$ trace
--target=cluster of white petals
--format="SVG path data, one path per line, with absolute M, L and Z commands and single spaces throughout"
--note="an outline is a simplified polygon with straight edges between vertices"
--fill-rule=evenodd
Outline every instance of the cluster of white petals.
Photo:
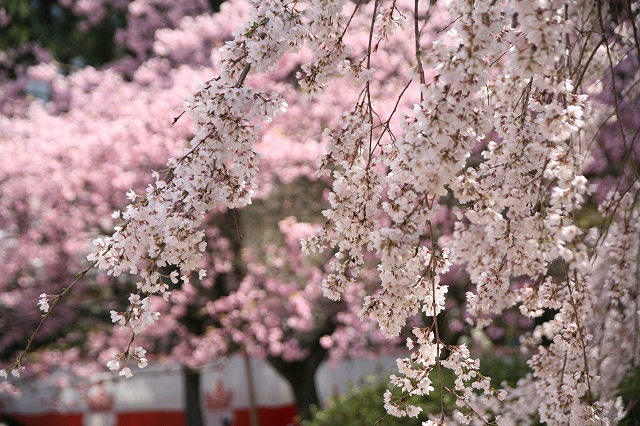
M 637 325 L 639 241 L 637 187 L 623 195 L 615 191 L 602 205 L 601 214 L 608 219 L 607 229 L 588 231 L 576 218 L 591 193 L 585 174 L 589 143 L 597 129 L 584 72 L 606 73 L 605 60 L 618 57 L 613 45 L 603 55 L 600 40 L 586 34 L 599 33 L 606 2 L 543 0 L 450 0 L 445 7 L 451 21 L 429 49 L 420 43 L 420 29 L 439 6 L 377 0 L 371 8 L 339 0 L 283 1 L 255 1 L 249 20 L 221 50 L 220 76 L 206 83 L 185 105 L 196 126 L 195 136 L 181 157 L 171 160 L 144 194 L 129 193 L 134 203 L 119 215 L 124 222 L 111 237 L 95 241 L 99 249 L 88 258 L 111 275 L 136 274 L 141 278 L 125 312 L 112 312 L 112 321 L 137 333 L 158 319 L 149 298 L 153 295 L 167 295 L 170 284 L 198 269 L 204 249 L 203 216 L 212 209 L 241 207 L 251 202 L 258 163 L 256 125 L 286 110 L 286 103 L 278 93 L 264 93 L 244 83 L 248 74 L 270 72 L 286 54 L 298 52 L 306 45 L 312 53 L 298 74 L 301 90 L 319 96 L 334 78 L 349 78 L 362 90 L 354 105 L 324 137 L 327 144 L 318 172 L 333 178 L 325 227 L 302 243 L 306 250 L 334 249 L 335 255 L 323 284 L 325 295 L 335 300 L 357 280 L 369 252 L 378 259 L 380 289 L 364 297 L 361 317 L 375 320 L 387 336 L 396 337 L 412 315 L 423 315 L 428 325 L 413 330 L 410 358 L 398 360 L 399 373 L 391 381 L 406 395 L 426 395 L 433 390 L 432 378 L 446 368 L 456 375 L 454 386 L 447 389 L 460 407 L 447 422 L 525 424 L 532 409 L 548 424 L 610 424 L 620 417 L 621 406 L 615 392 L 626 368 L 638 353 Z M 466 346 L 440 340 L 437 318 L 445 309 L 448 287 L 441 278 L 455 265 L 466 269 L 472 285 L 465 302 L 471 326 L 486 327 L 494 317 L 515 306 L 527 317 L 553 316 L 521 340 L 533 352 L 528 363 L 534 372 L 509 396 L 492 388 Z M 416 105 L 391 119 L 397 109 L 380 116 L 374 93 L 376 43 L 385 43 L 408 34 L 417 38 L 415 56 L 406 65 L 413 81 L 398 96 L 398 105 L 406 89 L 415 91 Z M 354 15 L 372 12 L 368 46 L 364 57 L 351 52 L 345 38 Z M 110 361 L 108 367 L 130 377 L 129 359 L 147 365 L 143 348 L 128 349 Z M 452 235 L 441 239 L 434 224 L 439 211 L 452 206 L 457 218 Z M 417 416 L 420 410 L 387 392 L 384 405 L 391 415 Z M 177 265 L 181 271 L 165 277 L 162 272 L 168 265 Z M 47 312 L 48 298 L 42 294 L 39 306 Z M 521 410 L 523 398 L 531 398 L 529 410 Z M 424 424 L 445 424 L 444 416 Z

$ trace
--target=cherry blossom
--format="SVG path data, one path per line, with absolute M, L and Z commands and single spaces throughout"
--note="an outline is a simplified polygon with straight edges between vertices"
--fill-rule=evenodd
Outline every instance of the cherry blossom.
M 624 414 L 616 386 L 637 360 L 637 176 L 635 105 L 638 61 L 637 5 L 623 10 L 604 2 L 541 0 L 523 2 L 454 0 L 438 2 L 312 0 L 308 2 L 257 1 L 237 12 L 246 20 L 224 44 L 209 43 L 211 71 L 183 106 L 195 126 L 188 146 L 170 158 L 145 189 L 128 192 L 131 204 L 113 216 L 121 218 L 111 236 L 96 239 L 89 261 L 118 281 L 131 274 L 137 282 L 126 309 L 112 313 L 112 320 L 137 336 L 162 319 L 152 297 L 171 298 L 169 284 L 179 280 L 187 294 L 192 273 L 205 281 L 209 275 L 203 265 L 210 242 L 203 226 L 210 212 L 243 208 L 265 194 L 259 186 L 275 182 L 260 172 L 274 156 L 260 163 L 260 151 L 281 132 L 294 140 L 297 129 L 309 126 L 317 132 L 300 132 L 299 139 L 312 141 L 304 150 L 318 157 L 318 178 L 330 182 L 323 225 L 302 241 L 305 252 L 331 256 L 321 277 L 314 269 L 300 273 L 315 284 L 320 280 L 324 295 L 339 303 L 361 299 L 360 319 L 377 324 L 386 337 L 397 338 L 413 317 L 425 318 L 408 342 L 412 355 L 398 360 L 399 373 L 390 379 L 406 396 L 430 394 L 434 377 L 447 368 L 456 374 L 455 384 L 443 390 L 455 397 L 458 408 L 449 419 L 444 411 L 425 424 L 521 424 L 532 422 L 532 411 L 548 424 L 613 424 Z M 231 325 L 229 340 L 255 351 L 292 359 L 303 349 L 283 338 L 284 329 L 311 331 L 308 298 L 297 299 L 294 282 L 287 281 L 282 260 L 256 266 L 249 256 L 248 273 L 226 305 L 208 307 Z M 446 276 L 457 267 L 469 276 L 464 306 L 469 326 L 481 329 L 490 326 L 493 319 L 513 310 L 538 321 L 536 326 L 520 340 L 533 373 L 507 392 L 492 387 L 471 349 L 461 342 L 445 342 L 437 320 L 446 312 L 450 289 Z M 134 73 L 142 84 L 153 84 L 148 70 L 162 70 L 178 58 L 181 39 L 190 50 L 189 30 L 200 31 L 208 25 L 179 10 L 169 30 L 161 30 L 152 45 L 132 46 L 141 61 L 153 50 L 157 56 Z M 312 110 L 307 123 L 292 124 L 292 132 L 281 127 L 288 113 L 303 121 L 300 109 L 326 98 L 336 114 L 323 116 Z M 284 325 L 268 311 L 267 293 L 285 297 L 292 315 Z M 417 415 L 419 410 L 387 393 L 384 404 L 391 415 Z M 108 363 L 126 377 L 133 372 L 123 361 L 133 355 L 131 342 Z M 456 215 L 451 232 L 437 228 L 441 210 Z M 379 286 L 368 287 L 370 261 L 377 263 Z M 87 70 L 76 75 L 89 87 L 102 85 Z M 296 78 L 297 90 L 266 81 Z M 249 314 L 239 308 L 247 299 L 263 308 Z M 141 17 L 143 4 L 135 1 L 128 7 Z M 329 348 L 337 339 L 322 336 L 322 344 Z M 308 105 L 295 94 L 314 98 Z M 178 268 L 180 274 L 165 273 L 168 267 Z M 324 142 L 324 153 L 318 153 L 318 140 Z M 198 66 L 208 59 L 199 52 Z M 49 305 L 46 292 L 41 307 Z M 109 100 L 95 97 L 88 103 Z M 307 173 L 307 165 L 294 169 Z

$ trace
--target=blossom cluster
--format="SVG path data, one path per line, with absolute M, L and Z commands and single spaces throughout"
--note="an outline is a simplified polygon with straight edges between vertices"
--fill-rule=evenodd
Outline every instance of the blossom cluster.
M 412 318 L 420 315 L 425 321 L 407 342 L 411 355 L 398 361 L 398 373 L 390 381 L 406 395 L 429 395 L 435 376 L 447 368 L 457 376 L 453 385 L 442 390 L 454 396 L 458 408 L 449 419 L 444 413 L 424 423 L 525 424 L 533 410 L 548 424 L 613 424 L 623 415 L 616 387 L 637 355 L 638 172 L 622 103 L 634 91 L 635 79 L 615 80 L 635 61 L 637 9 L 621 12 L 601 2 L 546 0 L 520 1 L 450 0 L 446 6 L 398 0 L 351 3 L 337 0 L 285 1 L 253 1 L 246 23 L 212 57 L 218 61 L 219 76 L 206 82 L 184 105 L 195 126 L 194 137 L 181 156 L 171 159 L 143 194 L 127 193 L 133 203 L 113 216 L 124 220 L 111 237 L 96 240 L 97 251 L 88 258 L 114 278 L 129 273 L 141 277 L 125 311 L 112 311 L 112 321 L 136 334 L 160 319 L 150 297 L 160 295 L 168 299 L 169 283 L 182 282 L 187 290 L 191 271 L 207 276 L 201 267 L 207 244 L 202 226 L 206 213 L 221 208 L 239 208 L 252 202 L 258 181 L 260 122 L 268 122 L 287 108 L 283 88 L 260 90 L 261 76 L 287 68 L 292 53 L 305 59 L 295 74 L 301 92 L 308 96 L 324 97 L 334 82 L 348 80 L 356 96 L 322 135 L 327 150 L 319 159 L 318 175 L 332 180 L 324 226 L 302 241 L 304 251 L 328 252 L 333 257 L 321 282 L 324 295 L 336 301 L 362 294 L 361 319 L 375 321 L 384 335 L 395 339 Z M 284 330 L 313 331 L 309 300 L 315 298 L 315 285 L 303 299 L 297 284 L 271 275 L 287 273 L 281 262 L 266 270 L 255 265 L 236 296 L 208 309 L 212 316 L 223 314 L 233 342 L 290 360 L 305 349 L 284 337 Z M 468 325 L 482 329 L 510 308 L 538 321 L 538 325 L 520 339 L 533 373 L 508 394 L 493 388 L 466 344 L 444 341 L 437 321 L 447 309 L 449 286 L 445 278 L 454 267 L 463 269 L 471 283 L 464 306 Z M 622 171 L 597 212 L 604 225 L 590 223 L 584 212 L 593 205 L 594 181 L 589 179 L 591 153 L 608 114 L 620 125 Z M 144 348 L 131 349 L 132 337 L 125 351 L 115 355 L 107 365 L 129 377 L 129 358 L 146 365 Z M 417 416 L 420 410 L 387 392 L 384 405 L 391 415 Z M 162 31 L 152 49 L 174 62 L 180 56 L 170 53 L 179 32 Z M 292 317 L 283 325 L 264 297 L 268 291 L 284 298 Z M 370 258 L 376 258 L 379 284 L 374 290 L 362 285 Z M 452 233 L 444 234 L 436 225 L 443 209 L 455 215 Z M 610 86 L 613 99 L 609 109 L 588 96 Z M 246 300 L 262 307 L 250 314 L 238 308 Z M 46 313 L 53 296 L 41 295 L 40 306 Z M 321 278 L 314 270 L 304 277 L 316 284 Z M 327 335 L 320 341 L 327 348 L 338 340 Z M 394 57 L 384 46 L 404 46 Z
M 181 157 L 170 159 L 165 170 L 154 173 L 156 183 L 148 187 L 144 195 L 131 191 L 126 195 L 134 202 L 123 212 L 115 212 L 113 217 L 123 219 L 123 225 L 117 227 L 113 236 L 95 240 L 98 251 L 87 258 L 99 268 L 107 269 L 109 275 L 117 277 L 124 273 L 139 274 L 138 293 L 130 295 L 129 306 L 124 312 L 112 311 L 112 320 L 138 334 L 148 325 L 158 320 L 160 314 L 153 309 L 149 296 L 159 294 L 168 299 L 168 282 L 177 283 L 177 276 L 166 277 L 161 269 L 173 265 L 179 266 L 181 282 L 188 284 L 190 271 L 199 270 L 200 280 L 207 274 L 200 267 L 206 246 L 201 225 L 207 212 L 220 207 L 235 208 L 248 204 L 254 194 L 258 157 L 254 147 L 258 141 L 258 134 L 254 127 L 258 121 L 269 121 L 286 107 L 286 102 L 275 92 L 263 93 L 244 84 L 249 72 L 267 72 L 287 53 L 299 50 L 299 43 L 321 30 L 322 25 L 332 28 L 327 17 L 321 26 L 313 18 L 313 9 L 297 11 L 294 4 L 271 2 L 259 5 L 250 15 L 250 22 L 236 34 L 235 39 L 227 43 L 220 51 L 220 76 L 203 84 L 199 91 L 186 102 L 185 107 L 195 123 L 195 135 Z M 298 41 L 284 42 L 285 34 Z
M 122 215 L 126 223 L 112 238 L 99 243 L 100 252 L 91 258 L 115 275 L 142 270 L 139 288 L 144 295 L 167 291 L 156 268 L 176 263 L 184 272 L 198 268 L 203 232 L 198 230 L 203 213 L 219 205 L 237 207 L 250 202 L 256 166 L 254 121 L 269 120 L 286 105 L 276 93 L 258 93 L 243 84 L 248 73 L 270 72 L 287 52 L 297 52 L 305 42 L 315 53 L 298 75 L 303 90 L 318 96 L 333 77 L 349 75 L 363 88 L 352 110 L 344 114 L 336 129 L 326 131 L 327 150 L 319 172 L 334 178 L 325 227 L 303 243 L 307 250 L 323 250 L 326 245 L 337 248 L 323 284 L 325 295 L 335 300 L 357 281 L 367 250 L 379 256 L 380 288 L 365 297 L 361 317 L 375 319 L 386 336 L 396 337 L 409 318 L 420 312 L 434 321 L 429 327 L 413 330 L 417 338 L 412 358 L 399 362 L 400 375 L 391 381 L 409 394 L 427 394 L 431 389 L 429 376 L 443 367 L 453 370 L 458 378 L 451 392 L 462 408 L 453 418 L 458 422 L 487 421 L 484 414 L 506 397 L 491 388 L 464 346 L 453 346 L 440 340 L 436 317 L 444 311 L 447 289 L 440 281 L 453 264 L 464 265 L 475 290 L 467 293 L 469 322 L 480 328 L 490 324 L 491 317 L 517 305 L 525 315 L 538 316 L 549 310 L 558 310 L 553 320 L 545 323 L 539 333 L 553 342 L 549 347 L 539 346 L 530 361 L 538 391 L 554 390 L 539 406 L 540 417 L 552 423 L 612 418 L 616 405 L 610 401 L 611 387 L 597 402 L 588 398 L 599 379 L 587 354 L 592 337 L 587 318 L 593 307 L 588 283 L 593 275 L 594 244 L 576 222 L 576 214 L 589 196 L 588 182 L 582 174 L 589 156 L 583 139 L 593 137 L 593 129 L 586 126 L 592 107 L 582 89 L 587 83 L 574 81 L 575 70 L 589 65 L 582 52 L 599 49 L 595 41 L 581 37 L 599 22 L 583 13 L 577 1 L 568 6 L 558 1 L 514 2 L 452 1 L 447 8 L 451 19 L 445 35 L 428 49 L 421 44 L 419 28 L 424 11 L 410 9 L 415 25 L 415 78 L 419 83 L 419 102 L 401 117 L 399 135 L 389 128 L 394 110 L 385 121 L 376 110 L 371 88 L 377 47 L 370 41 L 361 60 L 351 58 L 343 39 L 359 7 L 346 14 L 342 2 L 319 1 L 306 4 L 257 1 L 248 22 L 221 51 L 221 76 L 207 83 L 187 105 L 197 127 L 190 149 L 179 159 L 170 161 L 165 176 Z M 374 7 L 369 33 L 378 33 L 378 43 L 389 42 L 408 20 L 395 3 L 381 13 Z M 453 235 L 439 240 L 432 224 L 446 197 L 453 197 L 460 205 Z M 386 406 L 393 415 L 417 415 L 417 408 L 396 403 L 386 396 Z M 551 273 L 558 261 L 562 273 Z M 116 313 L 113 318 L 123 322 L 125 315 Z

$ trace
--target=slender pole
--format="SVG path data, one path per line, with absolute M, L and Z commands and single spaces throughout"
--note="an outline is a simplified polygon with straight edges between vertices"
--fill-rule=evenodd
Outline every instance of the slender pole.
M 250 426 L 260 426 L 259 418 L 258 414 L 254 383 L 253 373 L 250 358 L 246 351 L 243 350 L 242 353 L 247 380 L 247 384 L 249 400 L 250 418 Z

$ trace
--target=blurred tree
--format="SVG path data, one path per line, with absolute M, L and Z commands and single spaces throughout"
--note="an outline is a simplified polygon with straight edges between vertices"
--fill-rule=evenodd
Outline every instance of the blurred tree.
M 11 111 L 0 117 L 0 149 L 3 165 L 1 169 L 0 258 L 7 267 L 0 281 L 0 307 L 7 331 L 0 342 L 1 359 L 11 360 L 20 343 L 24 342 L 41 318 L 32 312 L 39 294 L 57 295 L 73 280 L 75 271 L 81 270 L 92 239 L 108 233 L 118 220 L 110 215 L 125 204 L 124 192 L 143 193 L 150 180 L 149 169 L 162 171 L 165 158 L 178 155 L 193 132 L 186 116 L 172 126 L 170 121 L 180 113 L 182 95 L 193 91 L 193 82 L 208 80 L 218 54 L 215 49 L 231 37 L 231 31 L 246 15 L 248 3 L 240 1 L 227 2 L 218 14 L 185 15 L 186 8 L 172 2 L 138 1 L 128 6 L 127 26 L 118 29 L 132 37 L 119 40 L 138 56 L 114 60 L 98 69 L 86 66 L 63 76 L 57 62 L 45 62 L 29 67 L 21 78 L 13 81 L 15 87 L 38 83 L 48 88 L 48 102 L 31 98 L 19 90 L 9 91 Z M 207 276 L 187 275 L 170 264 L 162 266 L 163 282 L 173 289 L 168 301 L 153 298 L 149 301 L 161 314 L 156 326 L 130 346 L 131 335 L 110 328 L 111 310 L 127 316 L 127 309 L 118 298 L 132 279 L 89 274 L 88 280 L 99 285 L 84 285 L 46 324 L 34 344 L 56 350 L 80 347 L 104 365 L 120 349 L 142 345 L 170 360 L 184 365 L 190 426 L 200 424 L 198 368 L 213 358 L 240 350 L 252 356 L 265 357 L 290 384 L 301 416 L 308 417 L 310 404 L 319 404 L 314 376 L 319 366 L 328 358 L 369 356 L 400 341 L 387 339 L 357 318 L 364 288 L 354 288 L 353 296 L 336 305 L 322 296 L 321 280 L 328 256 L 304 257 L 300 252 L 299 237 L 307 236 L 324 220 L 320 212 L 326 205 L 323 192 L 329 187 L 326 178 L 314 175 L 315 159 L 322 149 L 320 133 L 353 94 L 348 84 L 320 104 L 308 100 L 291 78 L 308 52 L 287 58 L 284 68 L 255 82 L 287 93 L 290 115 L 264 128 L 259 142 L 263 165 L 254 205 L 237 211 L 221 209 L 208 214 L 201 227 L 207 243 L 200 266 L 207 271 Z M 52 362 L 70 364 L 79 358 L 74 349 L 62 363 L 59 356 L 40 355 L 36 370 L 46 373 Z M 398 84 L 404 76 L 394 74 L 391 60 L 388 82 Z M 175 16 L 169 11 L 155 15 L 163 4 L 174 6 Z M 54 305 L 54 295 L 44 299 Z M 151 111 L 141 118 L 140 111 Z
M 15 78 L 16 67 L 22 67 L 38 63 L 39 59 L 33 49 L 40 48 L 48 52 L 51 57 L 62 64 L 78 67 L 86 65 L 98 66 L 109 62 L 122 56 L 125 52 L 114 43 L 114 36 L 117 29 L 124 27 L 126 23 L 124 11 L 113 8 L 107 11 L 103 19 L 87 28 L 83 24 L 87 19 L 61 4 L 69 2 L 50 0 L 6 0 L 0 7 L 3 12 L 0 24 L 4 34 L 0 38 L 0 51 L 4 51 L 7 56 L 0 64 L 4 66 L 3 72 Z
M 113 319 L 130 331 L 120 350 L 111 354 L 110 366 L 129 376 L 129 362 L 141 362 L 142 349 L 132 349 L 130 342 L 167 307 L 153 297 L 167 295 L 167 280 L 179 287 L 174 297 L 199 298 L 191 273 L 203 281 L 207 265 L 206 226 L 210 217 L 270 195 L 273 186 L 303 177 L 318 181 L 309 159 L 320 158 L 320 174 L 332 182 L 323 227 L 305 241 L 304 248 L 333 256 L 298 272 L 309 281 L 317 269 L 328 273 L 320 286 L 327 297 L 344 302 L 353 291 L 364 304 L 362 315 L 376 321 L 387 336 L 398 337 L 411 317 L 422 316 L 426 326 L 412 329 L 411 356 L 398 362 L 402 375 L 391 380 L 408 395 L 432 392 L 432 378 L 446 368 L 458 376 L 448 390 L 458 405 L 474 409 L 453 414 L 459 422 L 492 422 L 500 411 L 517 423 L 537 416 L 550 423 L 616 422 L 622 416 L 618 385 L 637 358 L 639 215 L 638 202 L 637 139 L 638 9 L 632 2 L 490 1 L 452 0 L 446 4 L 412 2 L 265 2 L 224 4 L 216 18 L 208 16 L 209 2 L 141 1 L 127 2 L 68 2 L 70 9 L 86 18 L 84 31 L 102 20 L 113 4 L 126 10 L 126 26 L 115 31 L 115 43 L 128 54 L 98 70 L 84 70 L 58 80 L 55 67 L 44 63 L 16 73 L 16 81 L 2 82 L 0 105 L 8 126 L 36 123 L 36 132 L 51 132 L 49 118 L 81 117 L 72 125 L 81 139 L 139 132 L 144 152 L 153 149 L 154 133 L 133 124 L 97 126 L 95 117 L 122 117 L 117 92 L 157 85 L 151 102 L 136 111 L 140 123 L 141 111 L 166 111 L 159 98 L 178 76 L 205 81 L 185 105 L 195 124 L 190 145 L 172 158 L 145 191 L 128 193 L 132 202 L 121 214 L 123 222 L 110 237 L 100 240 L 90 259 L 126 285 L 128 273 L 138 277 L 127 307 L 113 313 Z M 289 330 L 264 295 L 280 293 L 288 301 L 301 292 L 300 283 L 285 276 L 286 264 L 299 261 L 295 256 L 259 257 L 247 247 L 231 255 L 249 263 L 233 290 L 204 307 L 221 322 L 187 344 L 191 358 L 207 358 L 198 348 L 258 347 L 276 363 L 299 360 L 282 349 L 301 341 L 283 338 Z M 464 343 L 447 341 L 439 320 L 449 308 L 447 273 L 455 266 L 466 273 L 463 319 L 496 341 L 502 338 L 491 322 L 524 316 L 538 319 L 533 332 L 520 337 L 534 374 L 519 381 L 510 398 L 493 387 Z M 21 232 L 49 221 L 46 210 L 21 223 L 8 213 L 5 255 L 11 258 L 23 237 L 34 246 L 50 241 L 48 232 Z M 34 76 L 50 82 L 51 102 L 42 107 L 17 94 Z M 42 265 L 23 261 L 8 278 L 29 289 Z M 384 401 L 389 414 L 416 416 L 420 410 L 388 392 Z M 321 320 L 310 328 L 300 313 L 306 332 L 318 325 L 319 353 L 338 342 Z M 599 226 L 579 219 L 593 192 L 598 199 Z M 18 217 L 40 201 L 29 194 L 7 210 Z M 118 80 L 113 91 L 94 96 L 103 79 Z M 371 280 L 370 258 L 378 263 L 379 285 L 365 288 Z M 173 320 L 187 318 L 186 331 L 206 329 L 181 312 Z M 291 252 L 285 235 L 285 245 L 265 246 L 264 253 Z M 57 294 L 42 296 L 41 305 L 57 305 Z M 299 160 L 290 172 L 269 166 Z M 101 110 L 77 111 L 87 101 Z M 76 92 L 64 89 L 71 79 L 77 80 Z M 589 170 L 592 155 L 605 160 Z M 310 102 L 305 96 L 322 94 L 322 101 Z M 22 357 L 8 368 L 19 373 Z M 23 154 L 8 142 L 11 156 Z M 273 119 L 288 107 L 289 113 L 278 121 Z M 327 152 L 317 153 L 321 141 Z

